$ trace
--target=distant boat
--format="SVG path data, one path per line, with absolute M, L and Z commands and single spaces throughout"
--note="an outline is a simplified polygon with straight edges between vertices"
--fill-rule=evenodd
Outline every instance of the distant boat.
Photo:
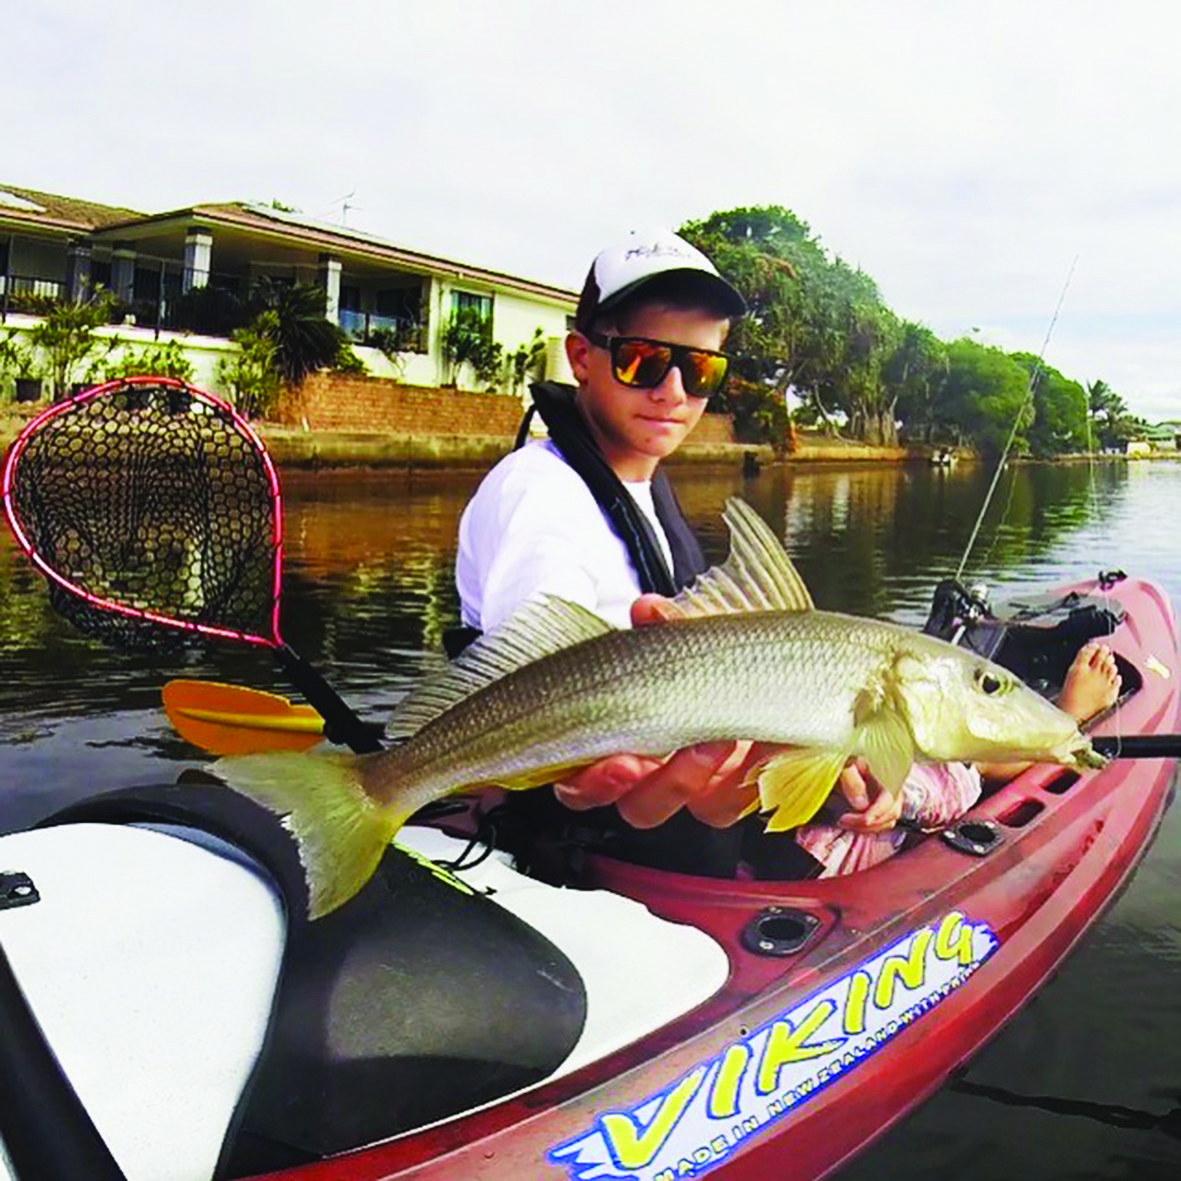
M 932 466 L 948 468 L 954 467 L 958 461 L 958 457 L 952 451 L 945 449 L 939 449 L 931 453 L 929 461 Z

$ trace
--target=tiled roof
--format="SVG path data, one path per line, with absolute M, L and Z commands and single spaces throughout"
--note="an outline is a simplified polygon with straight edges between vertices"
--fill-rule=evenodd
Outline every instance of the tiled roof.
M 202 204 L 153 216 L 150 220 L 167 220 L 181 217 L 237 226 L 300 241 L 320 250 L 345 249 L 425 272 L 449 274 L 461 279 L 480 280 L 498 286 L 505 286 L 565 303 L 577 301 L 577 293 L 568 289 L 475 265 L 417 251 L 350 227 L 318 222 L 307 218 L 301 213 L 277 210 L 265 205 L 235 202 Z
M 42 220 L 57 224 L 66 223 L 80 228 L 95 229 L 143 217 L 143 213 L 120 207 L 114 207 L 0 183 L 0 214 L 19 214 L 33 221 Z M 5 194 L 18 198 L 17 202 L 6 202 Z
M 0 183 L 0 219 L 69 230 L 88 230 L 104 238 L 106 230 L 189 219 L 230 226 L 300 243 L 306 247 L 327 251 L 352 252 L 425 273 L 438 273 L 517 290 L 562 303 L 574 303 L 578 293 L 557 286 L 458 261 L 420 252 L 350 227 L 317 222 L 301 214 L 243 202 L 198 204 L 152 215 Z

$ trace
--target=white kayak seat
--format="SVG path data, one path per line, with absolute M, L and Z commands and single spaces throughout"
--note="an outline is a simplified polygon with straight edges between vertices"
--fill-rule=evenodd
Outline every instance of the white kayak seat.
M 583 979 L 587 994 L 587 1018 L 580 1040 L 552 1078 L 567 1074 L 632 1042 L 688 1012 L 712 997 L 727 981 L 731 967 L 723 946 L 697 928 L 660 919 L 638 902 L 607 891 L 558 888 L 515 872 L 508 853 L 496 851 L 473 868 L 457 874 L 474 889 L 494 891 L 490 898 L 544 935 L 570 959 Z M 467 842 L 430 827 L 407 827 L 400 831 L 395 841 L 437 862 L 454 862 L 469 847 Z
M 270 881 L 244 863 L 150 829 L 121 825 L 78 824 L 11 834 L 0 838 L 0 864 L 29 874 L 41 897 L 34 905 L 0 911 L 0 940 L 42 1029 L 90 1116 L 129 1181 L 205 1181 L 213 1174 L 228 1123 L 255 1062 L 266 1030 L 285 940 L 285 914 Z
M 35 905 L 0 912 L 0 936 L 31 1006 L 92 1119 L 130 1181 L 209 1181 L 220 1157 L 227 1129 L 264 1043 L 284 951 L 287 918 L 274 884 L 238 850 L 197 830 L 185 830 L 182 840 L 157 827 L 80 823 L 0 837 L 0 864 L 30 874 L 42 897 Z M 662 920 L 634 901 L 606 892 L 556 888 L 515 872 L 506 853 L 495 853 L 459 877 L 548 939 L 574 964 L 586 987 L 586 1021 L 580 1037 L 551 1078 L 572 1072 L 681 1016 L 715 994 L 730 974 L 723 948 L 698 929 Z M 397 843 L 435 861 L 454 861 L 468 844 L 433 828 L 412 827 L 400 832 Z

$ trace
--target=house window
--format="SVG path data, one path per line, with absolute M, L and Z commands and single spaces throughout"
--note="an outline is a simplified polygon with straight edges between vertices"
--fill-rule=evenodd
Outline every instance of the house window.
M 379 290 L 376 297 L 376 309 L 380 316 L 416 323 L 421 320 L 421 287 L 404 287 Z
M 452 311 L 453 316 L 458 316 L 462 314 L 472 312 L 476 313 L 487 330 L 491 331 L 493 311 L 493 299 L 491 295 L 484 295 L 461 291 L 453 291 L 451 295 Z
M 136 265 L 134 270 L 133 293 L 133 300 L 147 302 L 157 300 L 160 291 L 161 275 L 160 270 Z

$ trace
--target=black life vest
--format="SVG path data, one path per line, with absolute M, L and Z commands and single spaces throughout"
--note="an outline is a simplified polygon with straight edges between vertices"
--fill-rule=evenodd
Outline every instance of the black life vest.
M 642 592 L 673 596 L 706 569 L 706 563 L 698 541 L 686 521 L 666 473 L 658 468 L 652 482 L 653 503 L 674 560 L 671 572 L 650 521 L 603 456 L 580 411 L 576 408 L 574 387 L 563 383 L 543 382 L 531 386 L 532 405 L 521 423 L 514 450 L 524 445 L 534 411 L 539 414 L 563 460 L 580 476 L 606 517 L 613 532 L 624 544 Z M 479 629 L 465 626 L 449 630 L 444 636 L 445 651 L 453 658 L 480 635 Z

